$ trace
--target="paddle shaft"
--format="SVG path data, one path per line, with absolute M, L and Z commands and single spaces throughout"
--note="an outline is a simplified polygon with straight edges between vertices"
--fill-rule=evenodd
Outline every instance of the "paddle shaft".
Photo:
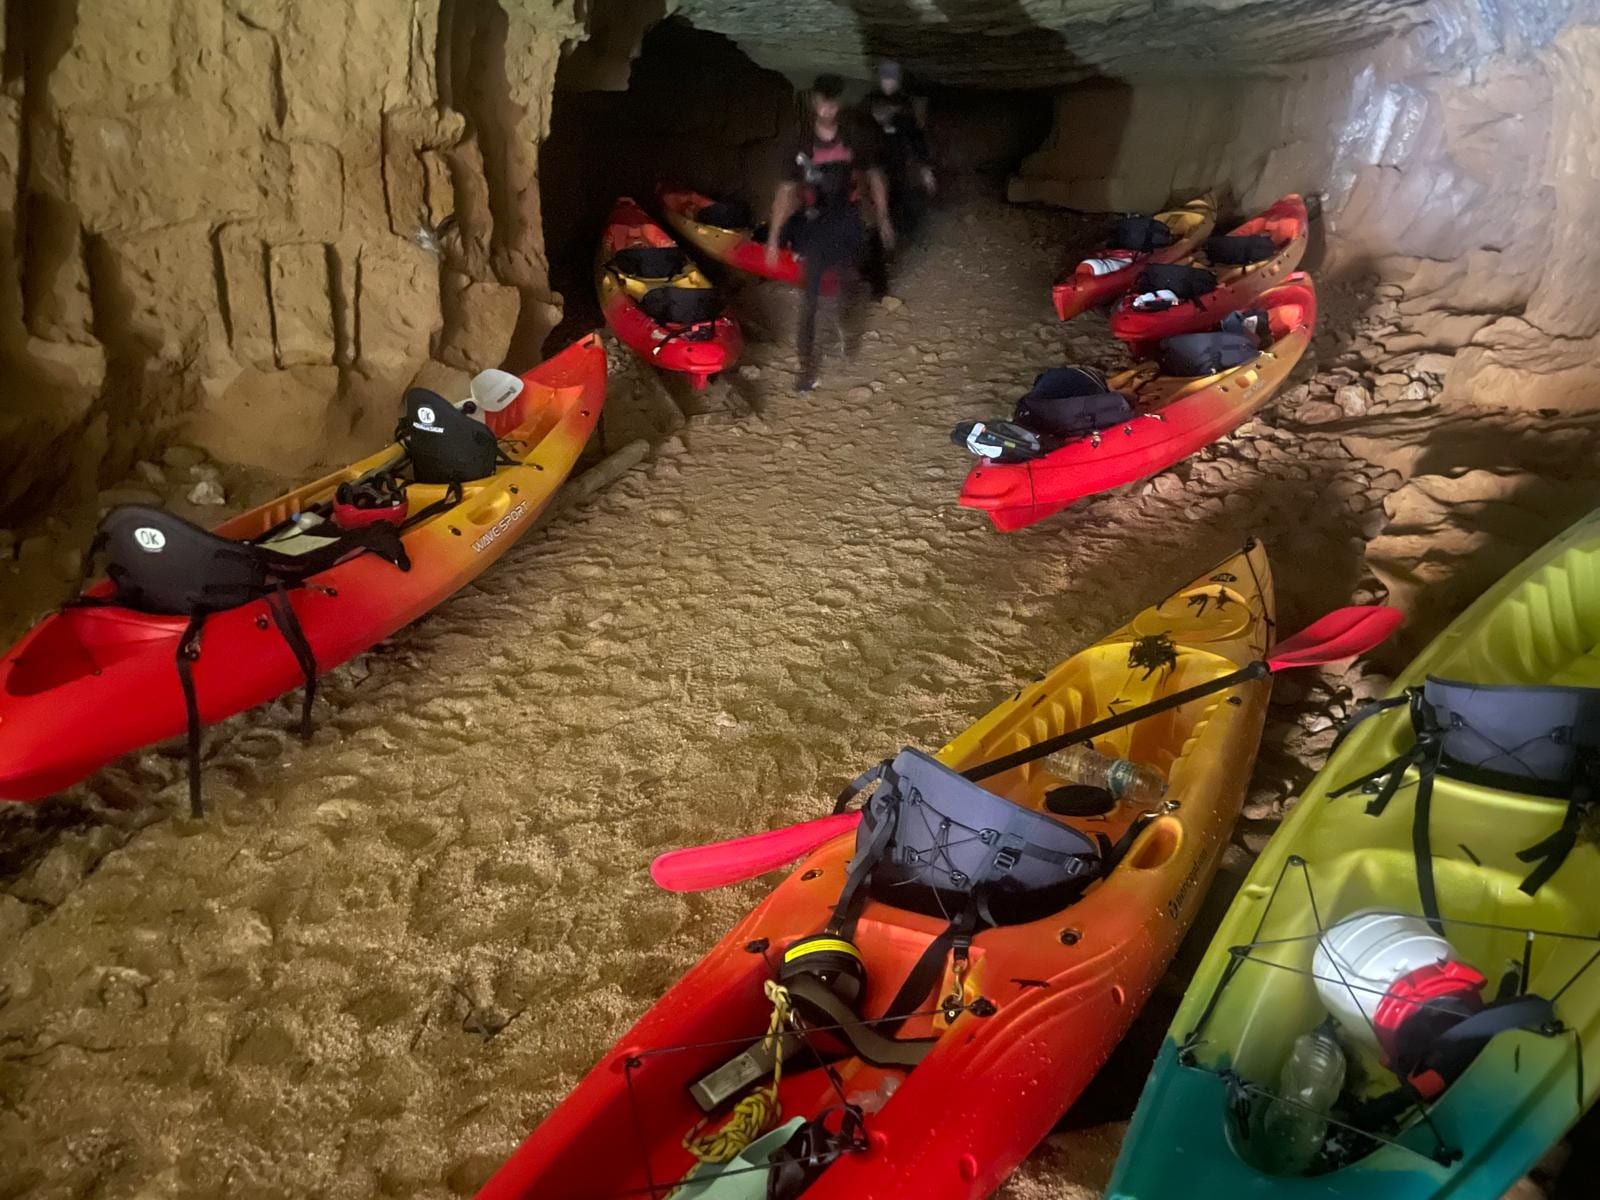
M 1268 675 L 1272 670 L 1267 662 L 1258 660 L 1236 671 L 1122 713 L 1114 714 L 1094 723 L 1026 747 L 1012 753 L 968 769 L 962 773 L 969 780 L 978 781 L 1043 757 L 1070 746 L 1087 742 L 1138 721 L 1178 707 L 1189 702 Z

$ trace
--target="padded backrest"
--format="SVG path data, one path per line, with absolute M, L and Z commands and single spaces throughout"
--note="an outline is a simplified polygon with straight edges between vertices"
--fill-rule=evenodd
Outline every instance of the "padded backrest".
M 1451 774 L 1513 785 L 1530 784 L 1537 790 L 1562 791 L 1576 779 L 1581 768 L 1600 754 L 1600 689 L 1581 687 L 1488 685 L 1429 678 L 1424 682 L 1422 714 L 1440 731 L 1445 759 L 1442 767 Z
M 115 589 L 117 603 L 142 612 L 172 615 L 189 615 L 232 608 L 260 597 L 269 588 L 265 557 L 253 547 L 207 531 L 163 509 L 142 505 L 122 505 L 111 510 L 101 522 L 95 541 L 96 552 L 103 550 L 107 557 L 106 572 Z
M 621 274 L 641 279 L 670 279 L 682 273 L 689 265 L 688 257 L 682 249 L 677 247 L 640 247 L 623 248 L 613 254 L 608 265 Z
M 461 412 L 436 393 L 424 388 L 411 388 L 406 395 L 406 414 L 401 423 L 399 433 L 412 464 L 414 477 L 418 483 L 441 484 L 458 484 L 489 477 L 495 473 L 497 458 L 496 436 L 483 424 Z
M 943 917 L 959 908 L 966 898 L 981 890 L 997 925 L 1037 919 L 1070 903 L 1099 872 L 1102 860 L 1099 846 L 1080 831 L 1034 809 L 1025 808 L 986 790 L 923 752 L 907 748 L 895 756 L 884 784 L 869 799 L 857 837 L 857 851 L 871 844 L 881 821 L 895 822 L 888 845 L 871 874 L 871 892 L 878 901 Z

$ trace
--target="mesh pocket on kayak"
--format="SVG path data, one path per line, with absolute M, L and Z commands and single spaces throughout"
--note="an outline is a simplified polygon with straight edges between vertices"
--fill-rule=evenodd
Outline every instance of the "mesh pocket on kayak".
M 753 221 L 753 215 L 749 206 L 741 201 L 728 200 L 726 201 L 715 201 L 700 208 L 695 215 L 695 220 L 700 223 L 725 229 L 738 230 L 751 228 Z
M 1204 247 L 1206 256 L 1212 263 L 1220 265 L 1246 265 L 1267 260 L 1277 252 L 1277 246 L 1269 235 L 1260 234 L 1241 236 L 1215 236 L 1206 240 Z
M 1170 227 L 1156 218 L 1147 216 L 1125 217 L 1114 224 L 1109 243 L 1111 248 L 1131 251 L 1137 253 L 1148 253 L 1171 245 L 1176 239 Z
M 670 279 L 685 271 L 690 265 L 686 253 L 679 247 L 628 247 L 614 253 L 607 266 L 622 274 L 641 279 Z
M 664 286 L 651 289 L 637 303 L 653 320 L 664 325 L 690 326 L 714 321 L 724 307 L 719 294 L 713 288 L 687 288 Z

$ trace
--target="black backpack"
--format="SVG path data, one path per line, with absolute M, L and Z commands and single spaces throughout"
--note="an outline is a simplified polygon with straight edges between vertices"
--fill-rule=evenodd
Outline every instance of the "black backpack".
M 1243 335 L 1251 339 L 1258 348 L 1264 349 L 1270 347 L 1274 341 L 1269 313 L 1263 308 L 1237 310 L 1226 315 L 1219 324 L 1218 329 L 1223 332 Z
M 1105 375 L 1093 368 L 1075 367 L 1049 369 L 1036 377 L 1032 388 L 1017 403 L 1014 414 L 1016 422 L 1043 435 L 1059 439 L 1083 437 L 1131 420 L 1135 414 L 1131 403 L 1122 393 L 1109 390 Z
M 1277 245 L 1270 236 L 1264 234 L 1239 236 L 1235 235 L 1221 235 L 1208 238 L 1204 245 L 1205 256 L 1213 263 L 1220 265 L 1246 265 L 1267 260 L 1277 252 Z
M 608 268 L 619 274 L 645 280 L 673 278 L 685 271 L 690 265 L 688 257 L 682 249 L 676 246 L 662 247 L 634 246 L 615 251 L 608 264 Z
M 396 439 L 403 444 L 412 465 L 414 477 L 417 483 L 458 485 L 492 476 L 503 457 L 494 434 L 486 425 L 462 412 L 436 393 L 424 388 L 412 388 L 405 395 L 406 413 L 397 427 Z
M 1108 247 L 1140 253 L 1147 253 L 1172 245 L 1176 239 L 1174 233 L 1166 223 L 1149 216 L 1130 216 L 1119 220 L 1114 224 Z
M 1193 301 L 1217 289 L 1217 280 L 1215 274 L 1209 270 L 1184 264 L 1149 264 L 1142 269 L 1132 290 L 1135 295 L 1159 291 L 1170 291 L 1181 301 Z
M 318 670 L 315 656 L 286 593 L 303 586 L 313 577 L 360 553 L 373 552 L 405 572 L 411 564 L 396 527 L 383 522 L 346 532 L 303 554 L 289 555 L 259 544 L 234 540 L 201 528 L 165 510 L 145 505 L 122 505 L 111 510 L 101 522 L 87 557 L 91 564 L 104 553 L 111 597 L 79 596 L 72 604 L 123 607 L 144 613 L 188 617 L 189 623 L 177 646 L 176 665 L 186 705 L 191 813 L 197 817 L 202 813 L 199 772 L 201 722 L 192 669 L 201 654 L 201 632 L 208 616 L 265 599 L 271 618 L 300 665 L 305 685 L 300 734 L 308 738 Z
M 1158 346 L 1156 357 L 1163 375 L 1191 378 L 1212 375 L 1247 363 L 1261 352 L 1253 339 L 1242 333 L 1215 331 L 1180 335 L 1164 339 Z

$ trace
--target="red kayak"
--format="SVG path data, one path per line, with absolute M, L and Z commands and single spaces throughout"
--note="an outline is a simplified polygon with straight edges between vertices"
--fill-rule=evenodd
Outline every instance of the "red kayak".
M 1135 282 L 1142 267 L 1149 263 L 1172 263 L 1189 257 L 1213 230 L 1216 217 L 1214 198 L 1209 193 L 1179 208 L 1156 213 L 1153 219 L 1170 229 L 1173 240 L 1170 245 L 1143 252 L 1127 245 L 1113 244 L 1101 248 L 1082 261 L 1052 289 L 1052 299 L 1058 317 L 1064 321 L 1120 296 Z
M 723 298 L 680 246 L 630 198 L 617 200 L 601 238 L 596 264 L 597 289 L 606 322 L 620 340 L 653 366 L 687 375 L 693 388 L 704 388 L 711 377 L 733 366 L 743 349 L 742 335 L 736 320 L 726 312 Z
M 1117 305 L 1110 318 L 1111 333 L 1131 345 L 1139 356 L 1161 339 L 1185 333 L 1212 329 L 1223 316 L 1241 308 L 1296 269 L 1306 248 L 1309 220 L 1303 198 L 1292 193 L 1222 237 L 1210 239 L 1202 251 L 1191 256 L 1181 265 L 1211 271 L 1216 286 L 1203 294 L 1145 307 L 1145 297 L 1128 294 Z M 1239 252 L 1258 245 L 1260 256 L 1252 261 L 1233 261 L 1250 255 Z
M 692 190 L 663 187 L 659 192 L 659 200 L 668 224 L 701 253 L 743 272 L 795 286 L 803 285 L 803 265 L 793 250 L 781 249 L 772 264 L 768 262 L 765 243 L 754 238 L 754 221 L 747 208 L 739 203 L 715 200 Z
M 1215 374 L 1199 377 L 1163 375 L 1157 363 L 1146 363 L 1109 379 L 1109 388 L 1130 398 L 1135 416 L 1125 424 L 1073 440 L 1032 461 L 1008 463 L 982 462 L 971 470 L 960 493 L 961 505 L 986 511 L 999 530 L 1017 530 L 1059 512 L 1078 499 L 1151 476 L 1232 431 L 1271 399 L 1303 355 L 1314 331 L 1317 302 L 1313 283 L 1306 273 L 1295 273 L 1255 300 L 1269 317 L 1273 343 L 1248 361 Z
M 103 530 L 122 514 L 135 514 L 129 530 L 153 564 L 176 553 L 180 541 L 242 559 L 260 549 L 274 565 L 328 552 L 353 530 L 387 515 L 405 567 L 376 553 L 356 553 L 301 579 L 295 587 L 212 613 L 194 632 L 190 670 L 201 723 L 214 723 L 273 699 L 302 684 L 308 673 L 296 654 L 284 623 L 294 624 L 314 657 L 312 676 L 346 661 L 432 609 L 486 569 L 528 530 L 574 466 L 596 425 L 605 394 L 605 354 L 592 334 L 521 377 L 503 377 L 510 386 L 482 424 L 441 411 L 454 405 L 420 389 L 407 395 L 437 444 L 453 438 L 465 421 L 488 469 L 483 477 L 463 483 L 419 482 L 421 451 L 408 454 L 400 443 L 234 518 L 209 533 L 142 505 L 112 511 Z M 0 660 L 0 799 L 32 802 L 70 785 L 123 754 L 183 733 L 188 726 L 184 688 L 176 662 L 190 625 L 189 617 L 112 604 L 110 582 L 89 588 L 90 605 L 70 606 L 44 619 Z

